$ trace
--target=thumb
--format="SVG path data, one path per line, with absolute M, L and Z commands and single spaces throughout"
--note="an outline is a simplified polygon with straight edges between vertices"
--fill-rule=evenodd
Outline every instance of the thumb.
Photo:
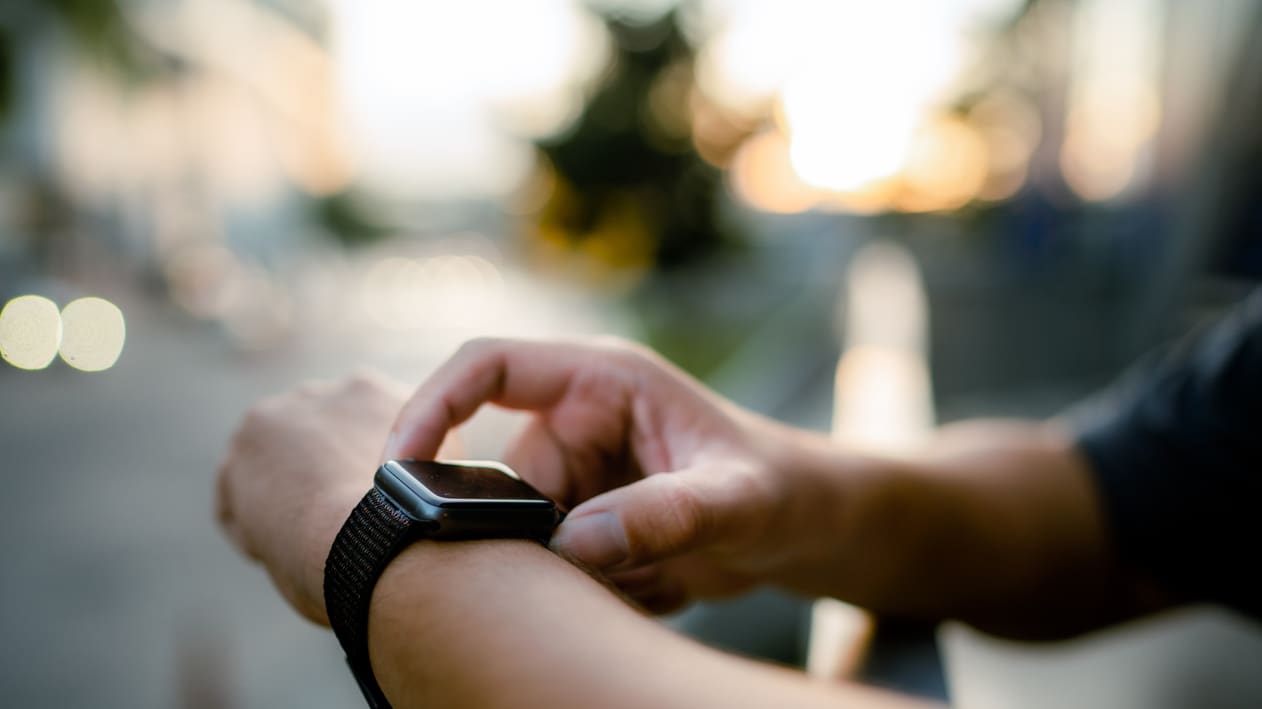
M 707 466 L 675 472 L 654 474 L 628 485 L 608 491 L 577 506 L 559 527 L 550 544 L 556 552 L 599 570 L 634 567 L 658 561 L 718 542 L 738 541 L 735 537 L 757 527 L 755 522 L 767 512 L 753 476 L 732 466 Z

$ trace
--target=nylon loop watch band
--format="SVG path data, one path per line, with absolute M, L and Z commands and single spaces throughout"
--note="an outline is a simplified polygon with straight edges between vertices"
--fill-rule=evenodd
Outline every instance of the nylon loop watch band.
M 370 665 L 367 634 L 369 609 L 373 588 L 387 565 L 407 545 L 422 535 L 425 525 L 408 517 L 391 503 L 374 487 L 361 500 L 341 528 L 326 559 L 323 592 L 330 625 L 347 655 L 347 661 L 372 709 L 390 709 L 390 705 L 379 686 Z

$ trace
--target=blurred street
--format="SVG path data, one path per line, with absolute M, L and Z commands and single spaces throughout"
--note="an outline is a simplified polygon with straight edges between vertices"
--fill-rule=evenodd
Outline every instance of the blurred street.
M 0 372 L 0 450 L 4 451 L 0 521 L 4 570 L 0 577 L 0 624 L 7 640 L 0 652 L 0 704 L 13 707 L 352 706 L 359 698 L 337 650 L 325 632 L 295 618 L 258 568 L 246 565 L 215 528 L 212 505 L 213 472 L 227 440 L 246 407 L 260 395 L 281 390 L 304 375 L 337 374 L 327 357 L 274 355 L 243 367 L 215 334 L 153 303 L 128 303 L 130 352 L 108 373 L 92 376 L 64 368 L 54 373 Z

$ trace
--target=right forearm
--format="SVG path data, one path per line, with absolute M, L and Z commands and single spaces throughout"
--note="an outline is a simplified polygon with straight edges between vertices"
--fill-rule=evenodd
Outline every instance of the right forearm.
M 959 618 L 1002 634 L 1032 637 L 1071 635 L 1143 610 L 1132 581 L 1116 565 L 1088 469 L 1066 437 L 1045 426 L 1021 423 L 972 424 L 947 432 L 926 456 L 908 461 L 854 456 L 815 446 L 807 455 L 818 476 L 835 491 L 813 497 L 833 506 L 831 565 L 825 576 L 834 595 L 883 612 L 926 618 Z

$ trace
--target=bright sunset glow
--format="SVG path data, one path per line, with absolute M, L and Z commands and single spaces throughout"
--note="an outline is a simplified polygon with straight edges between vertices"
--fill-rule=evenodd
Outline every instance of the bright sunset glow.
M 787 140 L 787 158 L 800 181 L 832 195 L 821 202 L 828 207 L 865 212 L 893 208 L 920 211 L 956 208 L 979 194 L 987 176 L 984 138 L 957 123 L 947 123 L 934 115 L 946 100 L 967 58 L 966 30 L 981 18 L 999 17 L 1014 10 L 1011 2 L 918 3 L 907 0 L 864 4 L 826 0 L 793 0 L 774 3 L 709 2 L 712 34 L 701 48 L 697 72 L 698 87 L 717 103 L 738 114 L 753 114 L 773 105 Z M 737 189 L 754 206 L 783 212 L 792 203 L 807 209 L 813 203 L 787 181 L 779 187 L 768 184 L 770 178 L 735 174 Z M 912 184 L 909 195 L 897 200 L 886 182 L 906 174 Z M 764 137 L 755 154 L 763 164 L 775 164 Z M 1010 179 L 1017 170 L 1008 168 L 1003 174 Z

